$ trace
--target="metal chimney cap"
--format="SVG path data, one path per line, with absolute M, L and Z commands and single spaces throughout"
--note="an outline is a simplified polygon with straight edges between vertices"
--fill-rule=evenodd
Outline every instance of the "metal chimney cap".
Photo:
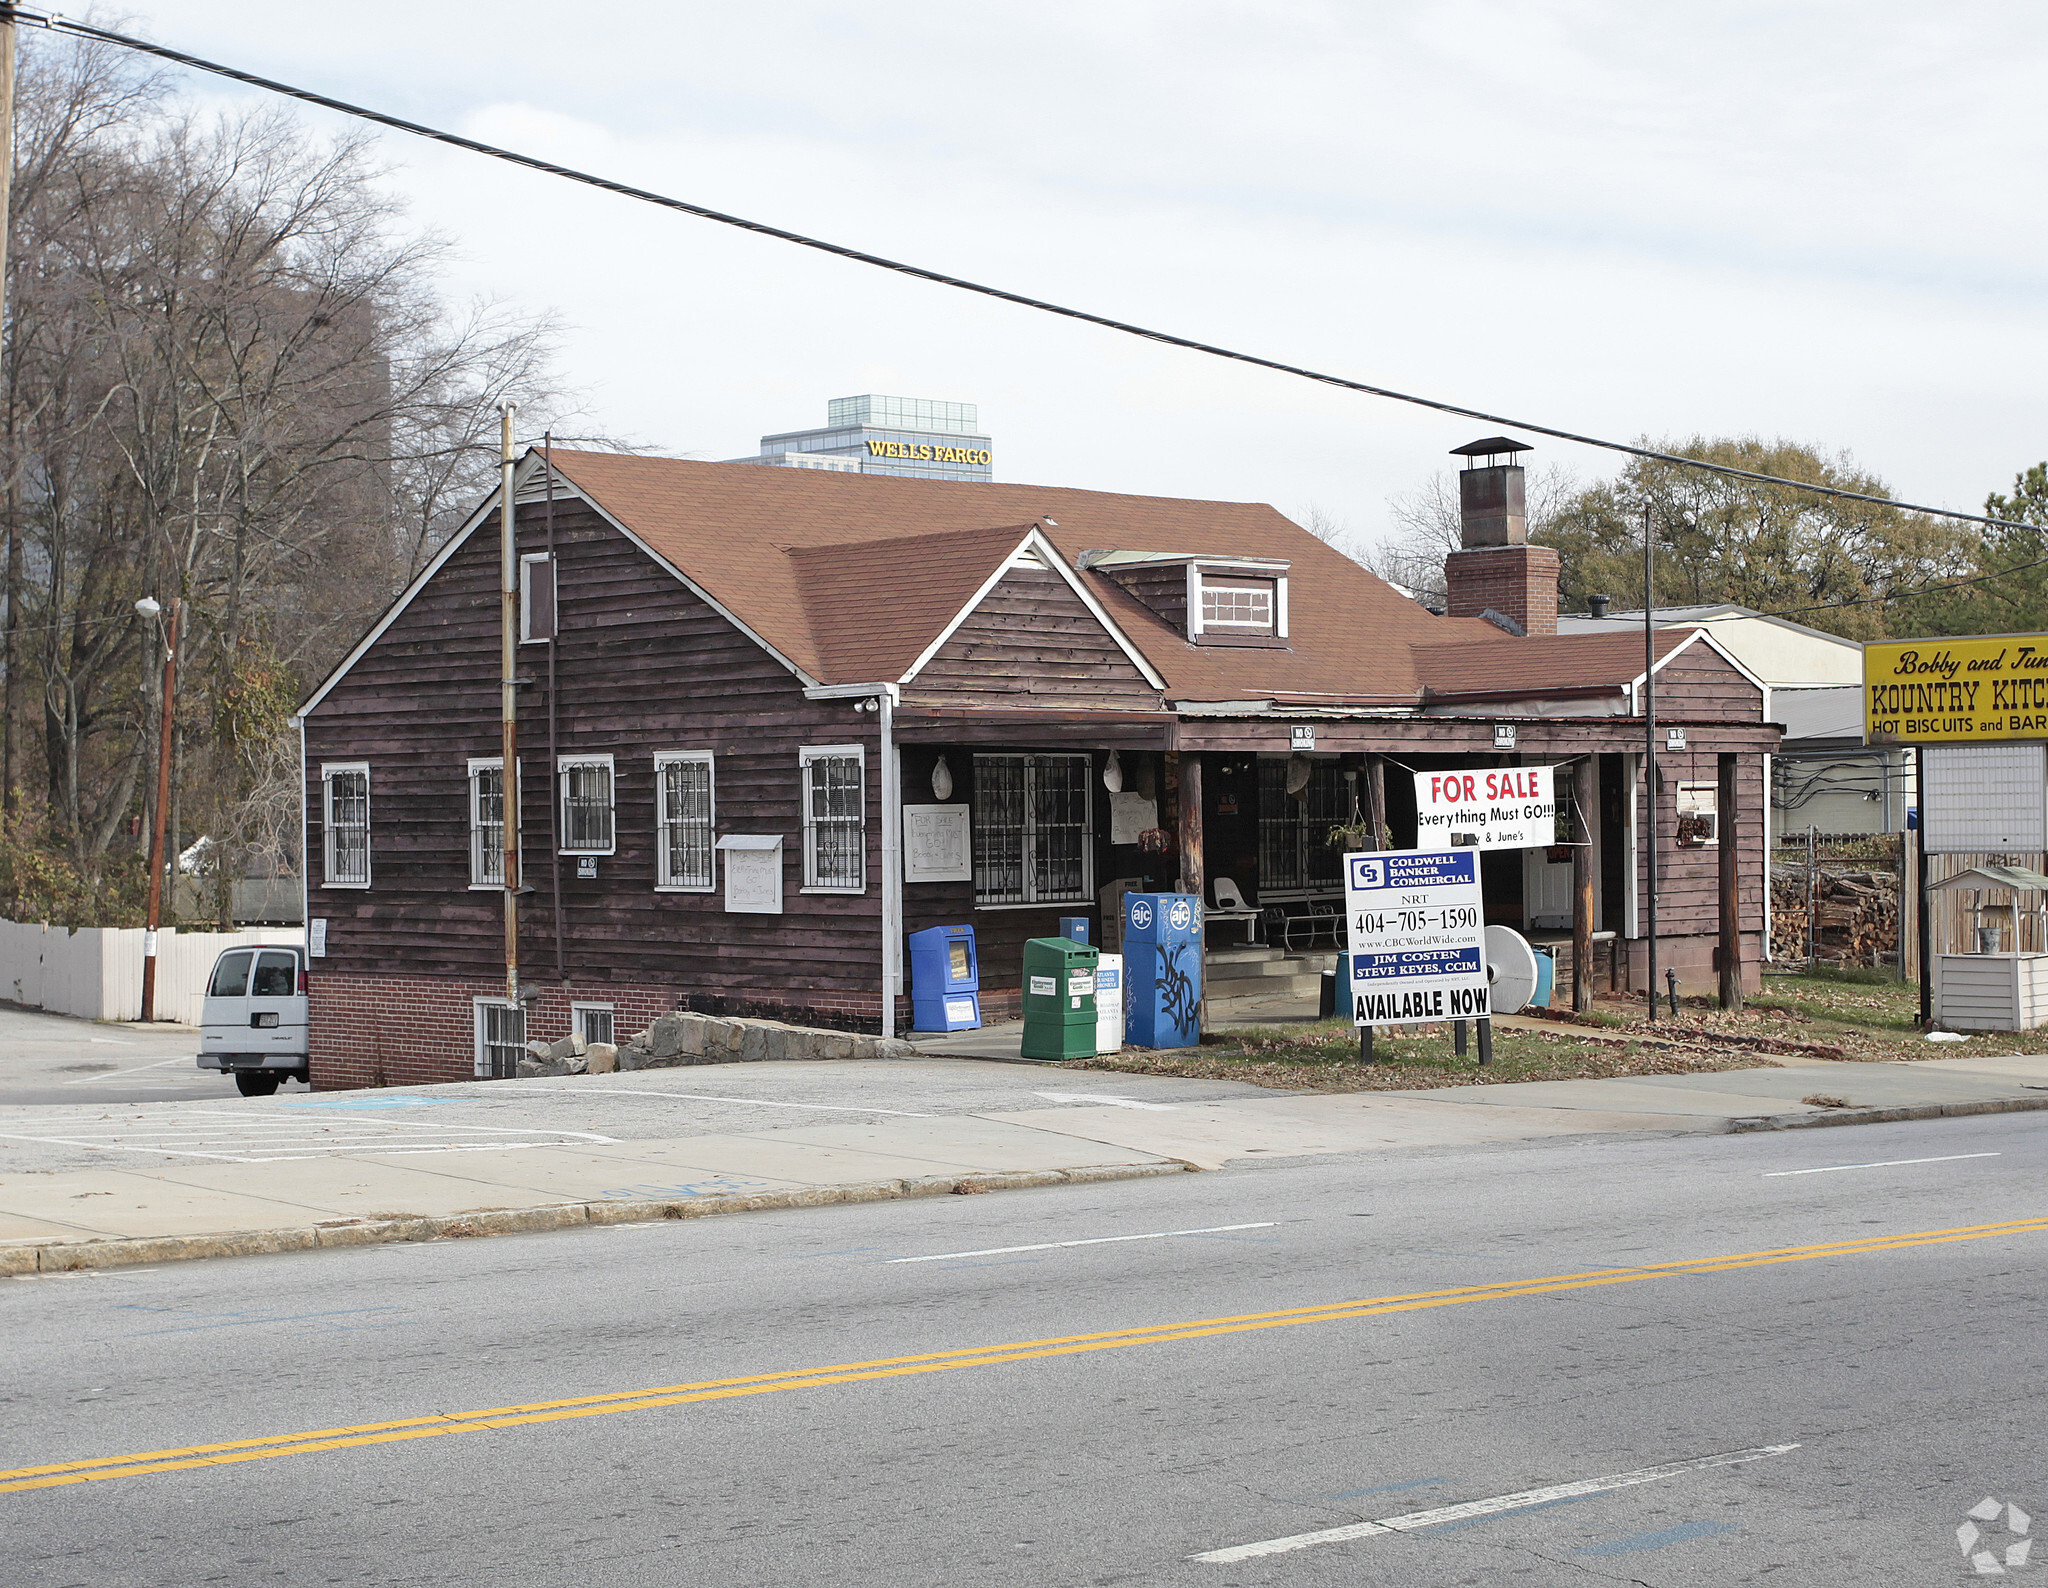
M 1470 457 L 1487 456 L 1506 454 L 1510 455 L 1533 450 L 1532 444 L 1526 443 L 1504 436 L 1495 436 L 1475 441 L 1450 450 L 1450 455 Z

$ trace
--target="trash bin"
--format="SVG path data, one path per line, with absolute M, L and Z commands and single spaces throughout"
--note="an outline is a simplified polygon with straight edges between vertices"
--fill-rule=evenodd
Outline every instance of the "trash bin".
M 1351 1018 L 1354 1010 L 1352 999 L 1350 956 L 1347 951 L 1337 954 L 1334 972 L 1321 975 L 1319 1014 L 1320 1018 Z
M 908 935 L 912 988 L 913 1028 L 920 1031 L 947 1031 L 979 1028 L 982 1024 L 978 1002 L 978 960 L 973 926 L 937 926 Z
M 1096 978 L 1098 950 L 1065 938 L 1027 939 L 1024 951 L 1024 976 L 1022 1057 L 1040 1059 L 1066 1059 L 1092 1056 L 1096 1052 L 1097 1020 Z
M 1135 1046 L 1153 1048 L 1191 1047 L 1199 1043 L 1203 972 L 1203 917 L 1201 900 L 1194 895 L 1129 893 L 1124 896 L 1125 913 L 1123 939 L 1127 1018 L 1126 1041 Z
M 1111 1054 L 1120 1051 L 1124 1043 L 1125 1021 L 1125 993 L 1123 981 L 1123 959 L 1122 955 L 1102 954 L 1098 957 L 1096 977 L 1097 1019 L 1095 1051 L 1099 1054 Z

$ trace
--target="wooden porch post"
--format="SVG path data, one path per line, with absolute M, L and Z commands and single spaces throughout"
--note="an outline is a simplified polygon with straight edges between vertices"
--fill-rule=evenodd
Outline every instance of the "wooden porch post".
M 1206 880 L 1203 846 L 1203 775 L 1201 754 L 1185 753 L 1180 760 L 1178 799 L 1178 841 L 1181 857 L 1182 891 L 1205 898 Z
M 1572 1009 L 1578 1013 L 1590 1012 L 1593 1006 L 1593 935 L 1595 919 L 1595 864 L 1597 857 L 1594 841 L 1599 819 L 1597 800 L 1597 759 L 1590 754 L 1582 757 L 1573 771 L 1573 799 L 1578 818 L 1572 857 L 1573 870 L 1572 965 Z
M 1717 823 L 1719 874 L 1719 1001 L 1724 1010 L 1740 1010 L 1743 1001 L 1739 901 L 1740 825 L 1738 819 L 1739 760 L 1735 754 L 1722 753 L 1718 756 Z
M 1374 835 L 1372 848 L 1384 849 L 1392 847 L 1387 827 L 1384 758 L 1376 753 L 1367 756 L 1366 814 Z

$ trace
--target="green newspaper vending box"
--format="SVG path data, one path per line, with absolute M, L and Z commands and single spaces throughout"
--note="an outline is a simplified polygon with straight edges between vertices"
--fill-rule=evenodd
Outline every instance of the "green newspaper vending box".
M 1066 1059 L 1092 1056 L 1096 1050 L 1097 1023 L 1096 988 L 1097 949 L 1065 938 L 1027 939 L 1024 951 L 1024 1028 L 1021 1053 L 1025 1058 Z

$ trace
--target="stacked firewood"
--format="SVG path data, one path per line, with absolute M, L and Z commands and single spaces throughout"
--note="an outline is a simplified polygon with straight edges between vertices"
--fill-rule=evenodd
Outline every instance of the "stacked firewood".
M 1812 956 L 1817 962 L 1841 966 L 1873 966 L 1892 963 L 1898 949 L 1899 917 L 1898 877 L 1885 871 L 1834 869 L 1822 864 L 1814 868 L 1810 891 L 1807 866 L 1798 864 L 1772 866 L 1772 951 L 1777 960 L 1803 960 L 1809 956 L 1809 895 L 1812 901 Z

